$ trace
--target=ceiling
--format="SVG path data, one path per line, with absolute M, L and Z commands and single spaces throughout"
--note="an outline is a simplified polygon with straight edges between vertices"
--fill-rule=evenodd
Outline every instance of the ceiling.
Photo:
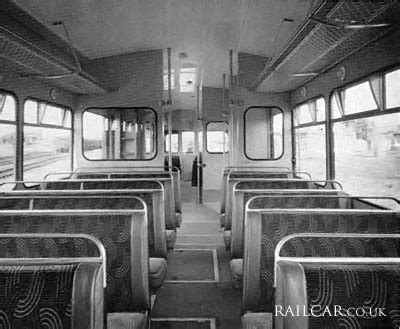
M 188 53 L 188 61 L 196 63 L 202 73 L 203 86 L 222 87 L 222 73 L 229 73 L 229 49 L 259 56 L 273 57 L 303 22 L 313 1 L 307 0 L 135 0 L 12 0 L 19 6 L 60 36 L 65 39 L 64 32 L 60 26 L 52 26 L 52 22 L 62 20 L 68 29 L 73 46 L 83 54 L 91 59 L 120 54 L 146 50 L 172 48 L 173 65 L 179 65 L 178 53 L 183 52 Z M 291 19 L 289 23 L 284 18 Z

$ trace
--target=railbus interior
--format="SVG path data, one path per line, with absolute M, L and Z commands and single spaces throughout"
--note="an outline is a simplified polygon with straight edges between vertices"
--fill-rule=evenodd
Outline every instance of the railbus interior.
M 0 13 L 0 328 L 168 328 L 172 329 L 351 328 L 400 328 L 400 5 L 397 0 L 113 0 L 1 0 Z

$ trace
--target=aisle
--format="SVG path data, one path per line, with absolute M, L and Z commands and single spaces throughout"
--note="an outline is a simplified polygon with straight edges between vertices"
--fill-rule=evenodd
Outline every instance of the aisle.
M 217 328 L 222 329 L 241 329 L 240 317 L 241 313 L 241 291 L 232 287 L 229 269 L 229 253 L 225 251 L 221 230 L 219 226 L 219 213 L 215 211 L 216 204 L 198 205 L 191 203 L 182 203 L 182 210 L 183 224 L 179 230 L 175 250 L 169 254 L 168 263 L 168 273 L 167 280 L 158 292 L 152 313 L 152 329 L 159 329 L 163 328 L 176 329 L 190 328 L 209 329 Z

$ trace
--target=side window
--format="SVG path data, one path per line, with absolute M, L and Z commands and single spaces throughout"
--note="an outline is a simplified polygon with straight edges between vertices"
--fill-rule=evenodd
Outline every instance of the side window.
M 245 145 L 245 156 L 251 160 L 273 160 L 281 157 L 283 153 L 283 113 L 279 108 L 273 107 L 252 107 L 247 109 L 244 115 L 245 127 L 244 137 Z
M 15 168 L 16 146 L 16 108 L 17 104 L 15 98 L 11 95 L 0 91 L 0 147 L 1 151 L 0 174 L 0 183 L 3 182 L 15 180 Z
M 44 178 L 45 174 L 53 172 L 67 172 L 72 170 L 72 115 L 71 110 L 63 107 L 36 100 L 29 99 L 25 101 L 24 108 L 24 159 L 23 174 L 24 180 L 40 180 Z
M 386 108 L 391 108 L 400 107 L 400 69 L 395 70 L 384 75 L 385 87 L 385 98 Z
M 228 124 L 225 122 L 209 122 L 206 127 L 207 135 L 206 137 L 207 141 L 207 153 L 221 153 L 225 152 L 225 153 L 229 151 L 229 145 Z
M 173 132 L 171 136 L 171 140 L 172 150 L 171 148 L 172 153 L 176 153 L 175 154 L 179 152 L 179 135 L 177 132 Z M 170 149 L 170 144 L 169 146 L 170 141 L 169 134 L 166 134 L 165 137 L 165 147 L 164 151 L 167 153 L 168 153 Z
M 194 132 L 192 131 L 183 131 L 182 134 L 182 152 L 185 153 L 194 153 Z
M 400 193 L 400 184 L 395 183 L 398 172 L 400 141 L 400 112 L 390 113 L 385 113 L 385 109 L 396 107 L 398 103 L 398 96 L 395 92 L 398 88 L 398 82 L 396 82 L 397 70 L 384 75 L 386 87 L 385 91 L 386 107 L 379 110 L 367 81 L 332 94 L 331 102 L 336 102 L 343 113 L 339 118 L 333 118 L 333 140 L 335 159 L 335 179 L 341 182 L 346 192 L 356 195 L 376 195 L 397 197 Z M 353 113 L 359 113 L 357 118 L 347 116 Z M 340 94 L 347 96 L 345 98 L 336 96 Z M 385 205 L 383 200 L 375 202 Z
M 310 173 L 314 179 L 326 179 L 326 148 L 325 125 L 325 100 L 321 96 L 320 98 L 311 100 L 295 107 L 293 112 L 294 122 L 294 129 L 293 129 L 295 145 L 295 169 L 298 171 L 304 171 Z

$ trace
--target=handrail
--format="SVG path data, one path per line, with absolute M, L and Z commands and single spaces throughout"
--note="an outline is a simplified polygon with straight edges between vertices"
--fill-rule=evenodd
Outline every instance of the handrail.
M 315 197 L 324 198 L 349 199 L 351 200 L 353 199 L 357 200 L 364 199 L 390 200 L 395 202 L 398 205 L 400 205 L 400 200 L 393 197 L 371 196 L 364 196 L 342 195 L 335 195 L 326 193 L 322 194 L 319 194 L 315 191 L 322 191 L 320 190 L 297 190 L 293 189 L 292 191 L 314 191 L 305 195 L 294 194 L 286 195 L 258 195 L 250 200 L 261 198 L 311 198 Z M 274 189 L 264 189 L 266 190 L 260 189 L 235 189 L 234 192 L 255 192 L 253 193 L 262 192 L 269 192 L 274 193 Z M 321 190 L 329 192 L 334 190 Z M 285 191 L 284 189 L 279 191 Z
M 236 170 L 237 169 L 274 169 L 278 169 L 278 172 L 281 168 L 283 172 L 289 171 L 291 170 L 287 167 L 273 166 L 228 166 L 223 169 L 224 172 L 229 170 L 230 169 Z
M 297 175 L 295 174 L 305 175 L 309 177 L 309 179 L 312 179 L 311 175 L 307 172 L 301 171 L 243 171 L 239 173 L 244 175 L 249 174 L 267 174 L 278 175 L 284 173 L 284 174 L 288 174 Z M 229 171 L 231 172 L 226 172 L 228 173 L 228 177 L 232 174 L 238 173 L 234 171 Z
M 0 233 L 0 239 L 5 238 L 19 239 L 52 238 L 59 238 L 86 239 L 91 241 L 97 248 L 101 257 L 67 257 L 49 258 L 43 257 L 33 258 L 29 257 L 25 258 L 0 258 L 0 263 L 3 265 L 9 263 L 14 263 L 41 264 L 45 263 L 56 264 L 68 262 L 76 262 L 78 258 L 81 262 L 99 261 L 103 266 L 103 287 L 106 288 L 106 254 L 104 245 L 96 238 L 92 236 L 87 234 L 59 233 Z
M 161 174 L 165 174 L 167 175 L 172 173 L 165 171 L 161 172 L 157 171 L 151 172 L 125 172 L 121 171 L 117 172 L 101 172 L 87 171 L 84 171 L 80 172 L 57 172 L 49 173 L 45 175 L 43 180 L 46 180 L 48 177 L 58 175 L 70 175 L 64 178 L 70 179 L 74 179 L 75 181 L 75 178 L 70 178 L 74 175 L 81 175 L 79 174 L 86 175 L 91 175 L 89 174 L 96 175 L 102 175 L 107 176 L 107 179 L 115 179 L 113 178 L 115 177 L 111 178 L 111 175 L 126 175 L 133 174 L 131 175 L 142 174 L 152 173 Z
M 333 187 L 333 184 L 337 184 L 340 188 L 340 190 L 343 190 L 343 186 L 338 181 L 334 180 L 310 180 L 302 179 L 282 178 L 250 178 L 246 177 L 242 178 L 229 178 L 228 176 L 228 180 L 237 180 L 241 182 L 246 181 L 252 182 L 255 181 L 267 181 L 265 182 L 272 181 L 278 181 L 293 182 L 297 182 L 318 183 L 330 183 Z
M 286 242 L 287 243 L 291 239 L 303 237 L 310 238 L 317 238 L 321 237 L 326 238 L 368 238 L 385 239 L 389 238 L 400 239 L 400 234 L 379 234 L 357 233 L 295 233 L 287 236 L 280 240 L 277 245 L 274 252 L 274 287 L 276 287 L 278 261 L 303 261 L 309 263 L 365 263 L 378 264 L 391 263 L 400 264 L 400 257 L 281 257 L 280 252 Z

